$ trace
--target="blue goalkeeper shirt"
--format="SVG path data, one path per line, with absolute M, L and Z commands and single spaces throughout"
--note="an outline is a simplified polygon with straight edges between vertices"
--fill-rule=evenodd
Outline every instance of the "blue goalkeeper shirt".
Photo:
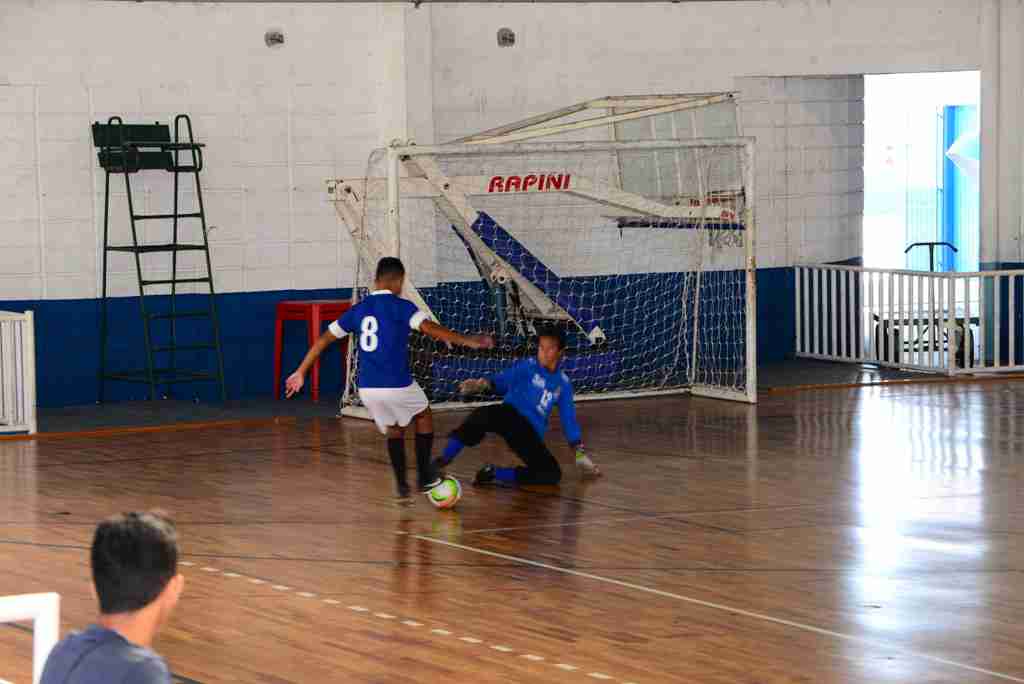
M 581 440 L 581 431 L 577 421 L 571 382 L 564 372 L 557 370 L 552 372 L 540 365 L 535 357 L 519 362 L 502 372 L 488 378 L 498 394 L 504 396 L 504 402 L 512 406 L 529 421 L 538 434 L 543 439 L 547 430 L 550 414 L 557 404 L 562 426 L 569 443 L 576 446 Z

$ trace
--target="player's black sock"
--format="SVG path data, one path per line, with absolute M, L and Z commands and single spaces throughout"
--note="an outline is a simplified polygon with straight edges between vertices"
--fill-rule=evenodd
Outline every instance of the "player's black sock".
M 431 461 L 434 437 L 434 433 L 419 434 L 418 432 L 415 437 L 415 447 L 417 462 L 417 468 L 420 488 L 424 489 L 434 484 L 440 475 L 436 472 Z
M 400 496 L 408 496 L 409 488 L 406 477 L 406 461 L 404 439 L 400 438 L 389 438 L 387 441 L 387 446 L 398 490 Z

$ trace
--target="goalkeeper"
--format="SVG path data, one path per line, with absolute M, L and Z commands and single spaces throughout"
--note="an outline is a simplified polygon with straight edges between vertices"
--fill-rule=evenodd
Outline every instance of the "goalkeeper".
M 565 347 L 565 336 L 560 330 L 552 329 L 539 333 L 537 357 L 521 361 L 501 373 L 485 378 L 466 380 L 460 384 L 460 392 L 467 394 L 483 392 L 495 393 L 504 397 L 504 403 L 477 408 L 451 435 L 444 451 L 435 464 L 440 468 L 449 465 L 464 447 L 478 445 L 488 432 L 500 435 L 526 466 L 498 467 L 490 463 L 478 471 L 473 484 L 501 484 L 509 486 L 532 484 L 558 484 L 563 474 L 558 462 L 543 442 L 552 410 L 557 405 L 562 426 L 570 446 L 575 452 L 576 465 L 582 477 L 597 477 L 602 473 L 588 456 L 581 441 L 581 431 L 576 419 L 572 387 L 567 375 L 558 369 Z

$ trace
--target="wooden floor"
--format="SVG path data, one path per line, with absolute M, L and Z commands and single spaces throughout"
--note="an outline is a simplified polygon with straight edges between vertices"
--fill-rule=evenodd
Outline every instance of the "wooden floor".
M 162 506 L 178 520 L 188 582 L 184 599 L 156 646 L 179 677 L 200 682 L 636 682 L 1024 682 L 1024 428 L 1024 382 L 867 388 L 764 396 L 757 407 L 686 398 L 582 404 L 580 412 L 586 440 L 607 475 L 602 481 L 526 491 L 471 488 L 467 481 L 484 460 L 507 460 L 507 451 L 493 441 L 460 457 L 455 472 L 468 486 L 454 512 L 436 512 L 423 501 L 409 511 L 394 508 L 382 441 L 368 423 L 325 419 L 207 430 L 0 443 L 0 595 L 55 590 L 63 596 L 63 630 L 83 627 L 92 617 L 87 550 L 95 522 L 113 512 Z M 31 634 L 0 626 L 0 678 L 29 682 Z M 440 418 L 438 433 L 453 427 L 457 414 Z

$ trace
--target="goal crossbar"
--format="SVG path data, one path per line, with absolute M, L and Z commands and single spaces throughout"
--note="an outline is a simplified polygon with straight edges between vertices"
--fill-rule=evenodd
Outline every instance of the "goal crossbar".
M 692 109 L 696 109 L 732 101 L 735 96 L 731 93 L 713 93 L 697 95 L 662 95 L 606 97 L 581 103 L 461 138 L 453 142 L 477 145 L 492 145 L 519 140 L 527 140 L 630 121 Z M 553 122 L 588 110 L 601 109 L 611 110 L 630 108 L 627 112 L 613 113 L 559 124 Z
M 582 197 L 625 211 L 664 218 L 715 219 L 736 219 L 735 213 L 725 208 L 712 206 L 705 212 L 702 208 L 704 203 L 698 200 L 684 206 L 664 204 L 581 175 L 566 173 L 556 174 L 515 176 L 455 176 L 446 179 L 453 191 L 469 196 L 499 193 L 511 195 L 539 193 L 561 193 Z M 387 179 L 352 178 L 328 180 L 328 193 L 336 197 L 353 197 L 356 189 L 363 188 L 368 199 L 385 199 L 387 194 Z M 398 181 L 402 198 L 441 199 L 449 192 L 426 176 L 405 176 Z M 354 200 L 340 199 L 346 205 Z
M 398 145 L 388 148 L 390 152 L 400 156 L 443 155 L 448 156 L 473 155 L 508 155 L 547 152 L 562 154 L 593 152 L 620 152 L 717 147 L 753 147 L 756 139 L 752 137 L 737 136 L 735 137 L 645 140 L 639 141 L 513 142 L 491 145 L 485 148 L 473 144 L 455 143 L 440 145 Z

